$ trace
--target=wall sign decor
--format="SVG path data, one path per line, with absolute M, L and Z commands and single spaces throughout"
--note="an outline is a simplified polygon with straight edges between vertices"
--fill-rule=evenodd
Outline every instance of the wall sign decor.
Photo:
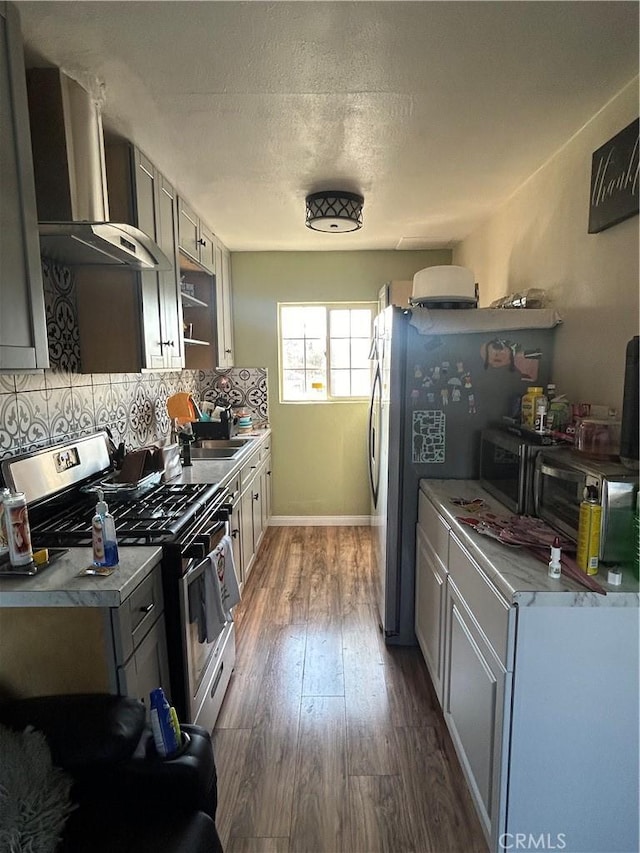
M 636 119 L 593 153 L 592 160 L 591 183 L 588 233 L 597 233 L 639 213 L 638 158 L 639 130 L 639 120 Z

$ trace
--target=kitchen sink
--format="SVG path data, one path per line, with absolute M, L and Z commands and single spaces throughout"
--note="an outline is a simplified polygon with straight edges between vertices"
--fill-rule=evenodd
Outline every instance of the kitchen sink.
M 195 459 L 208 459 L 217 460 L 234 459 L 245 451 L 252 442 L 252 438 L 235 438 L 233 439 L 205 439 L 192 442 L 190 447 L 191 451 L 191 457 Z

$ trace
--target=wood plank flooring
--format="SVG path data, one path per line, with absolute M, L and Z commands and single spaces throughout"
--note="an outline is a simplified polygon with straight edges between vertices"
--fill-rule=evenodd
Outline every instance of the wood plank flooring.
M 380 635 L 370 561 L 370 529 L 366 527 L 269 527 L 236 613 L 237 641 L 236 667 L 214 731 L 219 791 L 217 822 L 225 853 L 486 853 L 487 849 L 419 649 L 386 647 Z

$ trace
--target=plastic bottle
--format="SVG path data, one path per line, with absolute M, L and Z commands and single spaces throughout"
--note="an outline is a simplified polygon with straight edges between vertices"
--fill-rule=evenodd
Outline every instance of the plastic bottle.
M 536 398 L 536 411 L 534 423 L 534 429 L 536 433 L 543 434 L 547 433 L 547 401 L 544 396 Z
M 96 505 L 95 512 L 92 522 L 93 564 L 102 567 L 109 567 L 116 566 L 119 561 L 115 522 L 113 517 L 109 512 L 102 490 L 98 490 L 99 499 Z
M 0 555 L 7 554 L 9 549 L 8 540 L 8 535 L 5 512 L 4 499 L 10 496 L 10 490 L 3 487 L 0 491 Z
M 602 509 L 598 501 L 597 490 L 595 486 L 587 486 L 587 495 L 580 505 L 576 562 L 580 568 L 589 575 L 598 574 L 600 539 L 600 530 Z
M 533 428 L 538 397 L 544 398 L 543 386 L 529 386 L 526 393 L 523 395 L 521 405 L 521 421 L 523 426 Z
M 560 541 L 558 535 L 554 539 L 551 549 L 550 556 L 550 560 L 548 566 L 548 573 L 549 577 L 556 579 L 560 578 L 561 574 L 561 554 Z
M 150 717 L 155 746 L 159 755 L 163 757 L 169 756 L 178 749 L 178 740 L 172 719 L 172 710 L 162 688 L 156 688 L 150 692 Z
M 10 563 L 16 567 L 32 563 L 33 555 L 26 497 L 23 492 L 11 493 L 3 498 L 3 504 L 5 516 L 4 521 L 6 526 Z

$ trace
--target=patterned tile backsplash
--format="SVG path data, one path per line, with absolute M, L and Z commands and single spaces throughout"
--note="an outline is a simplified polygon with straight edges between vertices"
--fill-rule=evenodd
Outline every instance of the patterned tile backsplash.
M 181 391 L 193 393 L 196 398 L 226 396 L 234 408 L 245 408 L 255 422 L 268 420 L 267 372 L 265 368 L 234 368 L 223 371 L 179 371 L 137 374 L 81 374 L 74 280 L 68 269 L 43 261 L 43 272 L 51 368 L 39 374 L 0 374 L 0 459 L 86 435 L 109 426 L 116 444 L 123 440 L 128 449 L 168 440 L 170 424 L 166 406 L 167 397 Z
M 192 392 L 199 399 L 224 394 L 234 408 L 245 408 L 256 423 L 268 419 L 267 372 L 265 368 L 233 368 L 219 373 L 212 371 L 188 371 L 136 374 L 79 374 L 50 370 L 40 374 L 0 374 L 0 458 L 27 452 L 50 444 L 72 439 L 109 427 L 116 443 L 123 441 L 127 447 L 133 448 L 167 440 L 171 431 L 166 406 L 167 397 L 180 391 Z

